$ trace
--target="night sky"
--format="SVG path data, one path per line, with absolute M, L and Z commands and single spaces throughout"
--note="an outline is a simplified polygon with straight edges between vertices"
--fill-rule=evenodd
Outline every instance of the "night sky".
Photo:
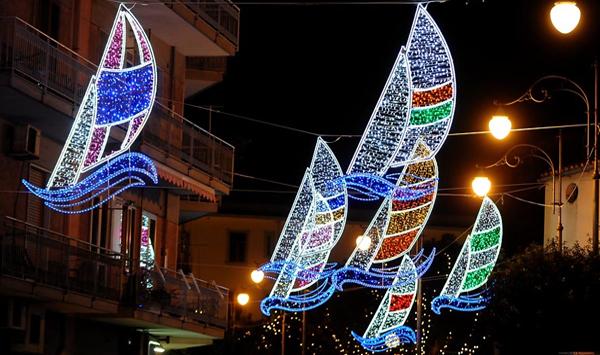
M 245 4 L 241 1 L 240 52 L 229 60 L 224 81 L 188 101 L 192 105 L 219 105 L 223 111 L 323 134 L 362 134 L 400 48 L 406 43 L 416 5 L 301 5 Z M 600 18 L 600 8 L 596 1 L 577 1 L 583 16 L 577 29 L 569 35 L 560 35 L 550 24 L 549 13 L 554 1 L 522 0 L 503 0 L 469 1 L 451 0 L 444 3 L 433 3 L 427 8 L 444 34 L 452 53 L 456 69 L 458 94 L 456 111 L 451 132 L 485 130 L 490 117 L 495 111 L 493 100 L 506 101 L 519 97 L 538 77 L 549 74 L 565 75 L 577 82 L 593 97 L 593 62 L 598 53 L 598 26 L 594 20 Z M 212 132 L 236 146 L 235 172 L 297 185 L 310 161 L 316 138 L 310 135 L 284 130 L 214 113 L 212 123 Z M 478 172 L 476 165 L 488 165 L 499 159 L 509 147 L 518 143 L 533 143 L 557 158 L 556 130 L 525 134 L 515 132 L 505 141 L 496 141 L 491 136 L 449 137 L 436 157 L 440 168 L 440 188 L 468 187 L 473 176 Z M 585 123 L 585 107 L 576 97 L 558 93 L 546 104 L 519 104 L 505 108 L 515 127 Z M 295 194 L 239 191 L 248 189 L 289 191 L 294 189 L 235 177 L 233 194 L 223 199 L 222 211 L 233 210 L 241 203 L 254 206 L 256 212 L 287 214 Z M 501 208 L 507 226 L 505 240 L 509 248 L 520 247 L 531 241 L 542 242 L 543 209 L 505 198 Z M 480 201 L 474 198 L 439 196 L 433 214 L 432 220 L 473 223 Z M 533 182 L 549 169 L 541 162 L 529 159 L 521 169 L 503 167 L 485 171 L 494 184 Z M 584 128 L 565 130 L 565 165 L 581 162 L 584 158 Z M 331 145 L 343 168 L 347 167 L 359 138 L 342 138 Z M 366 206 L 351 201 L 351 209 L 360 220 L 375 213 L 376 205 Z M 207 126 L 206 111 L 187 106 L 185 115 L 203 126 Z M 522 197 L 542 202 L 543 194 L 539 191 L 518 194 Z M 469 193 L 471 190 L 453 190 L 448 192 Z M 521 220 L 523 215 L 531 216 L 526 223 Z

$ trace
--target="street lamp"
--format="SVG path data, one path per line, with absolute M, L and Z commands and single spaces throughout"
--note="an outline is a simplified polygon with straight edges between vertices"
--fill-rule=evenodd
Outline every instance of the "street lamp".
M 493 116 L 488 125 L 490 132 L 496 139 L 501 140 L 508 136 L 511 130 L 512 126 L 511 122 L 508 116 L 504 115 L 498 115 Z
M 257 284 L 261 283 L 264 279 L 264 273 L 262 270 L 258 270 L 258 269 L 252 271 L 250 276 L 252 281 Z
M 242 306 L 244 306 L 249 303 L 250 298 L 248 294 L 246 293 L 239 293 L 236 298 L 238 304 Z
M 556 234 L 558 249 L 562 252 L 563 237 L 562 210 L 563 203 L 562 202 L 562 134 L 559 134 L 559 167 L 557 171 L 551 158 L 544 150 L 537 146 L 529 144 L 518 144 L 510 148 L 497 162 L 485 167 L 485 169 L 504 165 L 512 168 L 516 168 L 523 163 L 525 157 L 532 157 L 537 158 L 547 163 L 552 172 L 552 176 L 553 214 L 557 206 L 558 208 L 557 229 L 557 236 Z M 556 175 L 559 178 L 558 201 L 556 199 Z M 522 156 L 517 154 L 517 150 L 528 150 L 528 154 Z
M 590 102 L 588 96 L 581 86 L 572 80 L 564 76 L 552 75 L 544 76 L 537 80 L 528 88 L 526 92 L 516 99 L 512 101 L 504 103 L 494 103 L 497 105 L 506 106 L 527 101 L 537 103 L 542 103 L 552 98 L 550 94 L 550 90 L 541 85 L 545 83 L 551 83 L 560 84 L 559 86 L 552 89 L 552 91 L 565 92 L 571 93 L 581 99 L 585 105 L 587 125 L 586 132 L 586 162 L 591 157 L 589 137 L 593 132 L 593 191 L 592 246 L 593 254 L 597 256 L 599 248 L 599 229 L 598 223 L 600 210 L 599 205 L 600 176 L 598 160 L 598 66 L 596 61 L 594 64 L 594 84 L 595 90 L 594 113 L 593 131 L 592 130 L 590 116 Z M 559 175 L 559 185 L 562 184 L 562 138 L 559 134 L 559 167 L 557 172 L 554 168 L 552 172 Z M 560 218 L 562 203 L 561 204 L 562 196 L 559 196 L 559 220 Z M 561 235 L 559 239 L 562 241 L 562 230 L 560 230 Z M 559 190 L 563 187 L 559 186 Z
M 472 184 L 472 188 L 474 192 L 477 196 L 482 197 L 486 196 L 489 192 L 491 188 L 491 181 L 486 177 L 482 176 L 478 176 L 473 179 Z
M 550 13 L 552 23 L 557 30 L 563 34 L 567 34 L 573 31 L 577 26 L 580 20 L 581 12 L 577 5 L 575 1 L 557 1 L 554 5 Z

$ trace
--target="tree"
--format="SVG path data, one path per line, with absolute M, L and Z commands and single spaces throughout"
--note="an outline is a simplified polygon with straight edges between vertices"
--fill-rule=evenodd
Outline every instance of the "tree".
M 561 254 L 554 244 L 546 248 L 534 245 L 497 265 L 492 281 L 494 294 L 488 311 L 483 314 L 483 321 L 489 338 L 493 340 L 497 349 L 501 354 L 536 353 L 555 353 L 559 351 L 591 351 L 600 349 L 596 323 L 600 318 L 600 257 L 591 255 L 589 248 L 583 248 L 577 245 L 571 248 L 565 248 Z

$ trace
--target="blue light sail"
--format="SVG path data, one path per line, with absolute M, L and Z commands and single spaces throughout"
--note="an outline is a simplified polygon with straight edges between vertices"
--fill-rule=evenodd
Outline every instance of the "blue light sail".
M 102 71 L 97 81 L 97 89 L 98 93 L 97 102 L 97 112 L 95 124 L 99 126 L 108 125 L 113 125 L 129 121 L 132 118 L 149 109 L 152 99 L 154 80 L 154 69 L 152 63 L 147 63 L 131 68 L 116 70 L 111 70 L 107 69 Z

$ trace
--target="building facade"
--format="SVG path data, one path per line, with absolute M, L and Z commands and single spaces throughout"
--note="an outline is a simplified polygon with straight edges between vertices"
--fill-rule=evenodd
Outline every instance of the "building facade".
M 246 306 L 234 305 L 233 320 L 238 325 L 247 325 L 260 322 L 263 318 L 260 308 L 260 301 L 271 291 L 272 281 L 266 279 L 259 284 L 255 284 L 250 277 L 252 271 L 269 260 L 278 240 L 285 221 L 282 216 L 262 216 L 246 214 L 211 214 L 185 223 L 182 228 L 182 245 L 190 251 L 185 261 L 184 269 L 189 270 L 195 275 L 206 280 L 218 280 L 234 294 L 247 293 L 251 299 Z M 368 227 L 369 221 L 348 221 L 338 244 L 333 248 L 329 261 L 343 265 L 356 247 L 356 239 L 363 234 Z M 429 242 L 433 245 L 444 237 L 462 235 L 466 226 L 453 227 L 443 226 L 427 226 L 421 237 L 425 242 Z
M 558 215 L 558 208 L 552 208 L 552 204 L 559 201 L 559 195 L 561 195 L 563 205 L 562 209 L 563 241 L 563 246 L 570 247 L 577 243 L 581 246 L 591 246 L 593 223 L 593 172 L 590 162 L 584 172 L 584 165 L 571 166 L 564 169 L 562 180 L 562 189 L 559 189 L 558 182 L 556 178 L 556 186 L 553 190 L 553 182 L 551 178 L 546 177 L 542 178 L 545 185 L 545 203 L 546 205 L 544 217 L 544 246 L 557 241 Z
M 130 9 L 142 25 L 151 42 L 157 62 L 158 82 L 156 100 L 149 120 L 133 147 L 154 160 L 159 178 L 157 186 L 128 190 L 88 213 L 66 214 L 55 212 L 23 187 L 22 178 L 43 187 L 60 154 L 91 77 L 95 73 L 107 41 L 119 3 L 103 0 L 23 0 L 0 3 L 0 169 L 0 183 L 3 187 L 0 211 L 0 335 L 3 351 L 52 354 L 151 354 L 156 346 L 171 349 L 205 345 L 224 336 L 228 312 L 228 289 L 184 272 L 178 266 L 180 227 L 185 220 L 216 211 L 221 196 L 229 193 L 232 184 L 234 147 L 184 118 L 184 99 L 222 80 L 227 59 L 238 51 L 239 8 L 226 1 L 159 1 Z M 109 144 L 123 139 L 123 131 L 110 130 Z M 126 61 L 135 56 L 135 48 L 126 47 Z

